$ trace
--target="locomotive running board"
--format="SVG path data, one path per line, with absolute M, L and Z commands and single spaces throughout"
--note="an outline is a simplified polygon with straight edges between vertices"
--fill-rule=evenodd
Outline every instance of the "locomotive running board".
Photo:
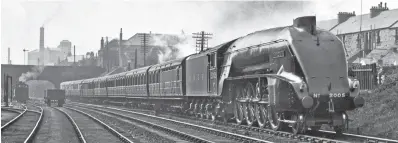
M 284 76 L 282 76 L 278 74 L 255 74 L 251 75 L 247 75 L 234 77 L 229 77 L 224 80 L 231 80 L 248 79 L 253 79 L 265 77 L 268 78 L 278 79 L 290 82 L 301 82 L 301 79 L 294 79 L 288 78 Z

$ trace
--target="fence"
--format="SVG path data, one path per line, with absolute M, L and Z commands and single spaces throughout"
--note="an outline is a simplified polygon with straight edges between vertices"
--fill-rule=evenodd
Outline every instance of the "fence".
M 360 90 L 371 90 L 375 88 L 380 82 L 377 81 L 381 79 L 378 78 L 378 72 L 376 64 L 363 65 L 359 64 L 351 64 L 349 69 L 350 75 L 351 76 L 352 76 L 359 80 L 360 84 Z
M 395 69 L 398 69 L 398 66 L 389 66 L 377 67 L 377 66 L 374 62 L 374 64 L 365 65 L 357 64 L 350 64 L 349 67 L 349 75 L 354 77 L 359 80 L 360 84 L 360 89 L 363 90 L 371 90 L 377 87 L 378 85 L 383 83 L 384 79 L 384 75 L 388 74 L 392 74 L 390 72 Z

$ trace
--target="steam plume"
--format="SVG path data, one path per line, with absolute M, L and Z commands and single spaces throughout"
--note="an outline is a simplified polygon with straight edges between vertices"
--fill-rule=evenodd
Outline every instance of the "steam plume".
M 194 53 L 195 52 L 194 41 L 190 36 L 183 34 L 185 35 L 156 35 L 152 36 L 153 41 L 153 45 L 158 47 L 160 49 L 158 55 L 158 59 L 159 63 L 163 63 L 167 61 L 176 59 L 184 57 Z
M 32 67 L 31 71 L 29 71 L 25 73 L 24 73 L 19 77 L 19 81 L 21 82 L 25 82 L 29 80 L 34 80 L 40 75 L 44 68 L 43 66 L 35 66 L 33 67 Z
M 53 14 L 46 18 L 42 25 L 43 28 L 46 24 L 47 24 L 53 19 L 57 16 L 55 15 L 58 15 L 62 9 L 62 3 L 60 3 L 57 8 Z

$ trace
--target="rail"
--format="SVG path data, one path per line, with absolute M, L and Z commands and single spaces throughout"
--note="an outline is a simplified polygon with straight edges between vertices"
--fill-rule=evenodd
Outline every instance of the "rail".
M 222 136 L 227 137 L 233 139 L 239 140 L 243 140 L 249 142 L 257 142 L 270 143 L 272 142 L 268 141 L 251 137 L 246 136 L 220 130 L 207 127 L 179 121 L 155 116 L 137 112 L 126 110 L 109 107 L 104 107 L 102 108 L 106 108 L 134 114 L 136 114 L 153 118 L 169 121 L 174 123 L 192 127 L 201 130 L 205 130 L 205 131 L 221 135 Z M 150 124 L 153 126 L 159 126 L 159 125 L 148 123 L 148 122 L 137 119 L 132 118 L 127 116 L 117 114 L 112 112 L 101 110 L 102 112 L 106 112 L 112 114 L 119 115 L 119 116 L 134 120 L 141 122 L 145 124 Z M 202 142 L 211 142 L 204 139 L 203 140 Z M 173 131 L 175 130 L 169 129 L 165 129 L 168 131 Z M 158 128 L 167 128 L 161 126 Z M 177 130 L 175 133 L 180 134 Z M 102 106 L 97 106 L 100 107 Z M 186 133 L 181 133 L 184 134 Z M 194 137 L 197 138 L 199 137 Z
M 43 108 L 42 108 L 38 106 L 35 106 L 39 108 L 40 108 L 41 112 L 40 110 L 40 116 L 34 127 L 32 131 L 29 135 L 24 142 L 24 143 L 31 142 L 32 142 L 33 139 L 36 134 L 38 129 L 40 126 L 42 122 L 42 117 L 43 119 L 44 112 Z M 36 112 L 38 111 L 33 111 Z
M 367 142 L 374 142 L 378 143 L 376 142 L 391 143 L 398 143 L 398 140 L 387 139 L 383 138 L 375 137 L 363 135 L 351 134 L 347 133 L 343 133 L 343 137 L 344 136 L 352 138 L 357 138 L 363 140 Z M 318 130 L 321 132 L 331 134 L 335 134 L 335 132 L 334 131 Z
M 67 113 L 57 108 L 54 108 L 64 114 L 72 124 L 73 128 L 74 128 L 79 139 L 81 143 L 87 143 L 80 129 L 72 117 Z
M 27 110 L 26 106 L 23 107 L 25 108 L 23 112 L 22 112 L 17 116 L 2 126 L 1 129 L 2 131 L 8 127 L 12 124 L 19 119 L 21 118 L 19 117 L 23 117 L 21 116 L 25 114 Z M 7 110 L 9 109 L 4 109 Z
M 91 115 L 79 110 L 67 107 L 63 107 L 74 111 L 75 111 L 84 115 L 95 121 L 104 127 L 113 134 L 123 141 L 123 142 L 128 143 L 133 143 L 132 141 L 123 135 L 118 132 L 114 129 L 101 121 L 98 119 L 92 116 Z

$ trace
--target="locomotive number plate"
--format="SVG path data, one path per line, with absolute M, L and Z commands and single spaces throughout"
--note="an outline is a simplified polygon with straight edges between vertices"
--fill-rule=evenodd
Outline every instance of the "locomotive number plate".
M 347 94 L 345 93 L 329 93 L 329 98 L 342 98 L 346 97 Z M 320 98 L 321 96 L 322 95 L 318 93 L 314 93 L 313 96 L 313 98 Z
M 346 97 L 346 94 L 344 93 L 329 93 L 329 98 L 342 98 Z

